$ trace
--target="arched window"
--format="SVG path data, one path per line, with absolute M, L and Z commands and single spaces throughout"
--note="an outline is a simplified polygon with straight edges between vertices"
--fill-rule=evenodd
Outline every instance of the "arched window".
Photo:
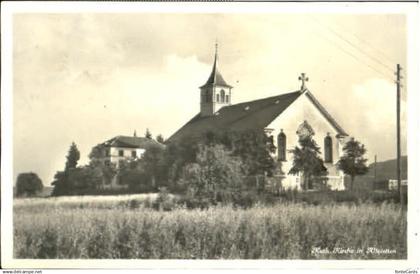
M 221 102 L 224 103 L 225 101 L 225 91 L 222 89 L 220 93 L 221 98 Z
M 281 131 L 277 137 L 278 155 L 278 161 L 286 161 L 286 136 L 283 131 L 282 129 Z
M 216 95 L 217 101 L 218 103 L 220 101 L 219 96 L 219 94 Z
M 226 95 L 226 103 L 229 103 L 229 95 Z
M 328 133 L 327 135 L 324 139 L 324 161 L 327 163 L 331 163 L 333 162 L 332 145 L 332 138 L 331 138 Z

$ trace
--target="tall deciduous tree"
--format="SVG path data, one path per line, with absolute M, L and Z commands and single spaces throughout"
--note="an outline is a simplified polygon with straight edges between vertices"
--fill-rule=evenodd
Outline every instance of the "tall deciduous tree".
M 104 160 L 107 154 L 106 151 L 110 149 L 102 144 L 100 144 L 94 147 L 93 147 L 89 155 L 90 161 L 88 167 L 94 169 L 101 174 L 102 178 L 101 183 L 95 187 L 98 189 L 110 184 L 116 175 L 117 173 L 117 169 L 116 164 L 111 162 L 107 159 Z
M 170 185 L 171 191 L 176 192 L 181 191 L 182 186 L 178 185 L 178 181 L 181 175 L 182 175 L 183 167 L 188 164 L 196 161 L 196 156 L 198 152 L 198 145 L 197 141 L 192 138 L 187 138 L 182 139 L 177 142 L 173 142 L 168 144 L 165 149 L 164 161 L 165 169 L 167 180 Z
M 186 195 L 189 201 L 197 206 L 206 207 L 211 204 L 215 204 L 218 202 L 234 202 L 239 199 L 237 196 L 242 194 L 242 189 L 244 188 L 243 179 L 241 175 L 241 162 L 239 158 L 235 157 L 221 145 L 215 145 L 213 146 L 200 146 L 196 158 L 196 162 L 188 164 L 184 167 L 183 174 L 180 179 L 180 184 L 185 185 Z
M 364 157 L 366 150 L 363 144 L 353 138 L 346 143 L 343 149 L 344 155 L 340 159 L 338 163 L 338 167 L 346 174 L 350 176 L 351 180 L 350 185 L 350 190 L 353 190 L 354 180 L 356 176 L 365 174 L 368 172 L 368 168 L 366 164 L 367 160 Z
M 30 172 L 28 173 L 22 173 L 18 175 L 16 185 L 16 196 L 33 196 L 37 193 L 41 191 L 42 191 L 43 187 L 42 181 L 41 180 L 36 173 Z
M 293 155 L 293 165 L 289 172 L 289 174 L 297 175 L 302 174 L 303 179 L 303 183 L 302 187 L 306 190 L 309 189 L 313 181 L 314 177 L 318 176 L 322 176 L 327 174 L 327 170 L 323 163 L 323 161 L 320 156 L 320 148 L 313 139 L 312 135 L 308 135 L 299 139 L 299 143 L 300 147 L 295 147 L 291 152 Z
M 131 162 L 127 162 L 124 164 L 120 165 L 120 168 L 118 172 L 118 182 L 122 185 L 126 185 L 131 193 L 139 193 L 156 192 L 157 189 L 153 186 L 151 181 L 146 170 L 144 161 L 140 160 L 135 161 Z
M 253 130 L 245 130 L 243 131 L 228 131 L 221 133 L 207 132 L 203 137 L 204 143 L 208 145 L 217 144 L 221 144 L 225 146 L 227 150 L 231 151 L 233 156 L 240 158 L 243 164 L 247 174 L 245 175 L 266 175 L 271 176 L 275 167 L 275 162 L 271 154 L 275 151 L 275 147 L 273 143 L 273 139 L 268 137 L 263 131 Z
M 147 174 L 151 181 L 153 187 L 157 187 L 164 186 L 166 183 L 165 169 L 166 165 L 165 160 L 165 150 L 163 146 L 159 145 L 150 145 L 146 151 L 143 155 L 142 160 L 144 162 L 144 166 Z

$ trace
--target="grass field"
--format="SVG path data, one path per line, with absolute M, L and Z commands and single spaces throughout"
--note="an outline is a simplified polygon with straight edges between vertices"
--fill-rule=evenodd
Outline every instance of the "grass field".
M 213 207 L 207 210 L 189 210 L 181 207 L 168 211 L 153 210 L 145 206 L 150 200 L 156 199 L 155 195 L 128 195 L 124 196 L 86 197 L 30 199 L 17 199 L 14 203 L 14 257 L 19 258 L 130 258 L 157 259 L 360 259 L 406 259 L 406 214 L 400 212 L 397 206 L 392 204 L 331 205 L 311 206 L 300 204 L 279 204 L 271 206 L 258 206 L 248 209 L 236 209 L 229 207 Z

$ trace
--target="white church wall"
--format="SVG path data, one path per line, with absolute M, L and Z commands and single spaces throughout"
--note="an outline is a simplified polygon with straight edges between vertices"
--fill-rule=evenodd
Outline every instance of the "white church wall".
M 298 137 L 296 133 L 299 126 L 306 120 L 315 132 L 314 138 L 321 151 L 321 156 L 323 160 L 325 153 L 324 140 L 328 133 L 331 136 L 333 145 L 332 144 L 333 163 L 325 163 L 330 178 L 329 183 L 333 189 L 344 189 L 344 182 L 342 172 L 338 170 L 336 164 L 339 159 L 341 152 L 339 141 L 336 137 L 337 133 L 335 129 L 307 97 L 306 95 L 302 95 L 279 116 L 268 125 L 267 128 L 272 130 L 271 134 L 273 138 L 275 146 L 277 147 L 277 137 L 281 130 L 281 128 L 286 136 L 286 161 L 282 161 L 282 170 L 286 175 L 292 167 L 293 160 L 293 156 L 289 151 L 298 145 Z M 283 181 L 283 187 L 288 188 L 300 187 L 299 177 L 298 179 L 288 175 L 288 178 Z

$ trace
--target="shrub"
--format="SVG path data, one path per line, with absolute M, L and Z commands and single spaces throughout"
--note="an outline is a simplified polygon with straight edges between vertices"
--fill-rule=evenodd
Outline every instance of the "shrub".
M 247 208 L 249 208 L 253 206 L 257 200 L 256 197 L 257 197 L 255 192 L 253 191 L 239 191 L 234 194 L 232 200 L 233 198 L 232 203 L 234 207 Z
M 150 198 L 151 197 L 146 197 L 148 198 L 144 199 L 143 203 L 143 207 L 146 208 L 152 208 L 152 202 Z
M 369 196 L 369 200 L 375 203 L 377 203 L 390 202 L 399 203 L 400 198 L 397 192 L 385 191 L 372 191 Z
M 36 173 L 30 172 L 28 173 L 22 173 L 18 175 L 16 185 L 16 196 L 33 196 L 42 191 L 43 187 L 42 181 L 41 180 Z
M 157 210 L 170 211 L 176 206 L 176 202 L 174 200 L 170 195 L 166 187 L 162 187 L 159 189 L 159 193 L 158 196 L 154 202 L 152 204 L 152 208 L 156 209 Z
M 119 183 L 122 185 L 128 185 L 128 190 L 132 193 L 147 193 L 154 192 L 158 189 L 152 184 L 152 180 L 149 175 L 145 171 L 142 163 L 138 163 L 138 165 L 134 167 L 127 166 L 121 170 L 118 176 Z
M 219 144 L 214 146 L 201 146 L 196 156 L 196 163 L 192 163 L 185 166 L 179 184 L 185 186 L 184 199 L 188 207 L 196 207 L 205 208 L 210 205 L 233 203 L 240 203 L 245 188 L 243 183 L 241 166 L 241 162 L 238 158 L 234 157 Z
M 198 198 L 193 196 L 194 195 L 190 195 L 187 193 L 186 195 L 182 195 L 178 202 L 179 205 L 184 205 L 186 208 L 191 209 L 207 209 L 212 205 L 211 200 L 205 197 Z
M 129 204 L 129 208 L 131 209 L 135 209 L 139 208 L 139 207 L 141 203 L 141 202 L 136 199 L 131 199 L 133 200 L 130 200 Z
M 358 201 L 358 197 L 356 192 L 348 191 L 335 191 L 331 193 L 335 201 L 340 203 L 343 202 L 356 202 Z M 360 198 L 360 195 L 359 196 Z
M 298 192 L 297 188 L 296 187 L 294 188 L 289 188 L 284 191 L 280 192 L 279 196 L 287 201 L 290 201 L 295 202 L 297 198 Z

